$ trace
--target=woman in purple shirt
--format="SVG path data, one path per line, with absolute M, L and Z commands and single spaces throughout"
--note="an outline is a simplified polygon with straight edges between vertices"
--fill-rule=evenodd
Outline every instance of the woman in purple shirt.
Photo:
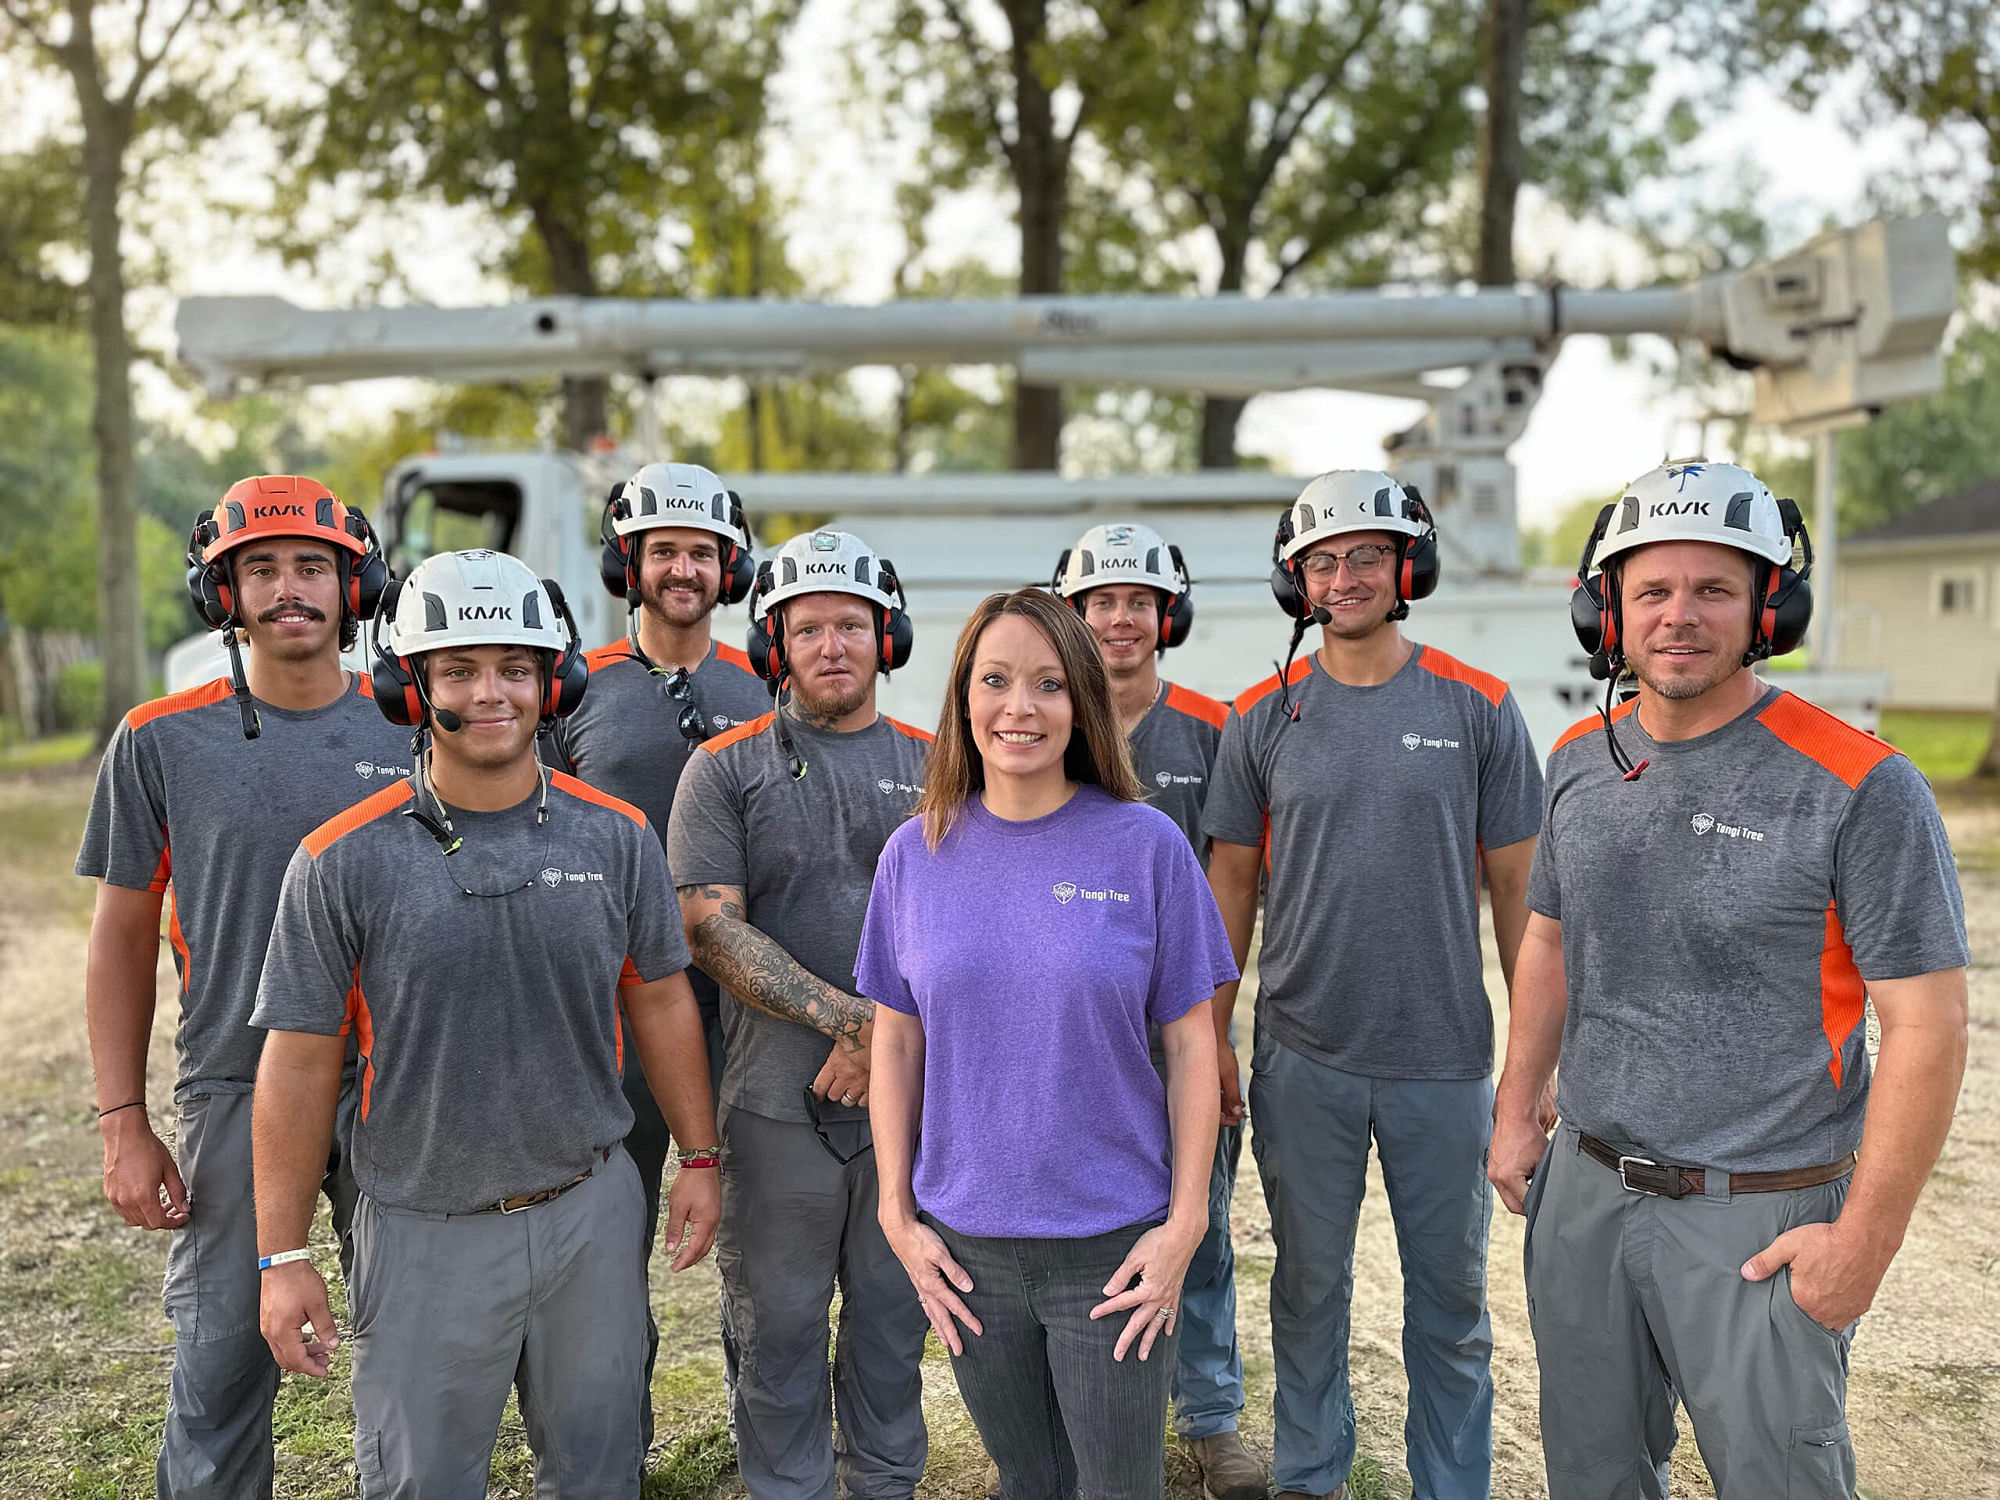
M 1167 816 L 1143 803 L 1095 644 L 1073 610 L 1038 588 L 987 598 L 962 631 L 918 817 L 893 834 L 879 862 L 856 965 L 857 988 L 876 1003 L 870 1108 L 880 1185 L 879 1218 L 953 1364 L 962 1394 L 1011 1500 L 1098 1500 L 1162 1495 L 1166 1401 L 1174 1364 L 1176 1304 L 1185 1270 L 1208 1224 L 1207 1188 L 1218 1122 L 1219 1083 L 1208 997 L 1237 974 L 1224 928 L 1190 844 Z M 1160 1026 L 1167 1064 L 1165 1087 L 1149 1061 L 1148 1022 Z

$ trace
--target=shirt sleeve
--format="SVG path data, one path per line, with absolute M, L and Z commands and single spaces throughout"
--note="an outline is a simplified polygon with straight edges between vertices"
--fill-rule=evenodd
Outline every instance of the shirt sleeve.
M 892 837 L 876 866 L 870 899 L 864 918 L 854 970 L 856 991 L 870 1000 L 904 1014 L 915 1015 L 919 1012 L 905 975 L 898 938 L 898 897 L 902 839 Z
M 1533 855 L 1525 903 L 1529 910 L 1559 922 L 1562 918 L 1556 842 L 1552 813 L 1555 794 L 1555 781 L 1552 775 L 1546 787 L 1543 800 L 1544 808 L 1537 845 Z
M 1857 787 L 1836 831 L 1834 895 L 1837 918 L 1863 979 L 1897 979 L 1966 966 L 1968 955 L 1962 895 L 1948 838 L 1928 782 L 1906 757 L 1894 754 L 1879 764 Z
M 77 875 L 101 879 L 116 887 L 164 892 L 172 876 L 164 787 L 155 758 L 128 721 L 120 723 L 102 759 L 75 868 Z
M 1222 985 L 1240 977 L 1221 915 L 1196 857 L 1183 836 L 1161 815 L 1174 837 L 1161 839 L 1161 874 L 1155 883 L 1155 950 L 1146 1013 L 1151 1024 L 1163 1026 L 1181 1017 Z
M 282 884 L 278 909 L 260 980 L 251 1025 L 265 1029 L 331 1036 L 340 1034 L 347 1019 L 348 995 L 358 985 L 361 948 L 358 924 L 322 864 L 302 846 L 293 855 Z
M 1210 787 L 1203 814 L 1203 831 L 1213 840 L 1254 847 L 1263 844 L 1268 801 L 1262 775 L 1254 762 L 1247 723 L 1233 707 L 1226 721 L 1216 755 Z
M 1480 843 L 1487 848 L 1502 848 L 1535 835 L 1543 818 L 1543 775 L 1525 720 L 1510 689 L 1492 713 L 1489 734 L 1480 756 L 1477 828 Z
M 627 970 L 622 982 L 650 983 L 689 968 L 691 963 L 677 899 L 669 879 L 666 857 L 651 829 L 634 825 L 638 850 L 634 879 L 628 897 Z
M 716 754 L 704 749 L 695 751 L 678 782 L 668 823 L 667 858 L 674 884 L 708 883 L 748 889 L 747 843 L 743 800 L 734 778 Z

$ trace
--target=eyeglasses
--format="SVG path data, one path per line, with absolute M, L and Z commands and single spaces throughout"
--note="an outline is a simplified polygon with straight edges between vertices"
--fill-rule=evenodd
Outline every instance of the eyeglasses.
M 851 1152 L 843 1153 L 832 1141 L 820 1114 L 820 1108 L 823 1102 L 814 1092 L 811 1085 L 807 1084 L 804 1088 L 806 1106 L 811 1124 L 822 1146 L 835 1161 L 844 1167 L 872 1149 L 872 1137 L 865 1139 L 859 1147 Z
M 652 671 L 663 678 L 662 686 L 669 699 L 683 704 L 677 723 L 678 731 L 690 748 L 700 746 L 708 737 L 704 715 L 693 697 L 691 675 L 687 668 L 681 666 L 666 674 L 656 667 Z
M 1364 544 L 1353 548 L 1344 553 L 1328 551 L 1313 553 L 1303 560 L 1302 567 L 1307 576 L 1318 582 L 1335 577 L 1341 563 L 1345 560 L 1350 574 L 1358 579 L 1375 573 L 1396 549 L 1380 544 Z

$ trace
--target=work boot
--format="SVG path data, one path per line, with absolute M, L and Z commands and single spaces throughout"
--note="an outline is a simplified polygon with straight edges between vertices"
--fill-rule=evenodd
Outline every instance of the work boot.
M 1337 1490 L 1325 1496 L 1314 1496 L 1300 1492 L 1278 1492 L 1273 1500 L 1349 1500 L 1349 1490 L 1344 1482 Z
M 985 1472 L 984 1487 L 985 1500 L 1002 1500 L 1003 1490 L 1000 1472 L 996 1463 L 990 1460 Z
M 1200 1470 L 1206 1500 L 1266 1500 L 1269 1489 L 1264 1467 L 1247 1449 L 1237 1431 L 1229 1430 L 1204 1438 L 1182 1438 L 1183 1446 Z

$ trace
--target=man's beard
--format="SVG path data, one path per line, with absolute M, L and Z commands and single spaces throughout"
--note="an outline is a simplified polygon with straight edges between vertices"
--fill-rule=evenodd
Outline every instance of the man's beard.
M 1643 657 L 1628 655 L 1628 663 L 1641 682 L 1658 697 L 1671 701 L 1684 701 L 1697 698 L 1728 680 L 1737 671 L 1743 669 L 1739 658 L 1733 658 L 1725 653 L 1718 653 L 1710 671 L 1695 677 L 1679 676 L 1656 678 L 1650 669 L 1659 656 L 1656 651 Z M 1692 645 L 1692 642 L 1675 642 L 1674 645 Z
M 800 717 L 808 723 L 831 725 L 859 710 L 866 701 L 873 686 L 873 677 L 858 677 L 848 689 L 825 696 L 816 695 L 802 685 L 796 678 L 792 680 L 791 693 Z
M 1319 607 L 1326 609 L 1329 615 L 1328 623 L 1324 627 L 1341 640 L 1363 640 L 1375 633 L 1388 623 L 1388 615 L 1393 605 L 1385 606 L 1379 601 L 1370 601 L 1365 614 L 1347 621 L 1328 604 Z
M 641 600 L 643 608 L 663 624 L 681 627 L 697 624 L 716 609 L 720 593 L 712 593 L 698 586 L 693 590 L 674 589 L 664 585 L 649 592 L 642 589 Z

